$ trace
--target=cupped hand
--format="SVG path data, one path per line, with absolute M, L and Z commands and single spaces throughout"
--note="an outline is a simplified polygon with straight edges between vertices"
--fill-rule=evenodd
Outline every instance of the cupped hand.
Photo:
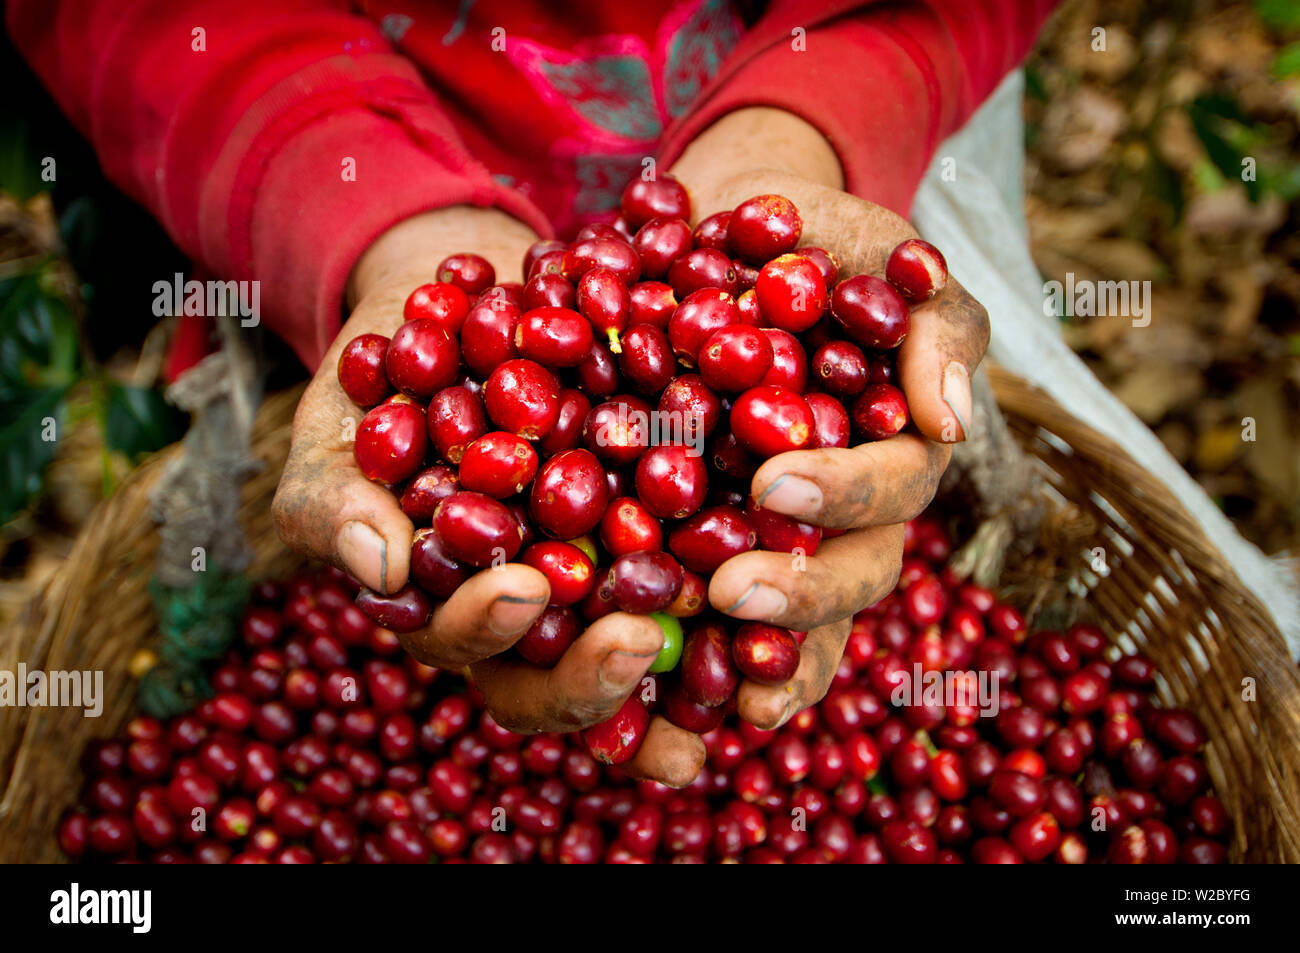
M 808 632 L 797 674 L 786 684 L 772 687 L 743 682 L 738 697 L 740 715 L 761 728 L 774 728 L 826 695 L 851 630 L 851 616 L 891 592 L 901 571 L 903 523 L 919 514 L 930 502 L 950 458 L 952 444 L 967 438 L 972 408 L 970 378 L 985 353 L 989 336 L 988 313 L 951 278 L 936 296 L 912 310 L 910 332 L 898 350 L 897 369 L 916 431 L 849 448 L 791 451 L 766 460 L 752 479 L 752 496 L 762 506 L 806 522 L 848 532 L 824 541 L 813 556 L 794 560 L 788 553 L 750 552 L 729 559 L 713 575 L 708 592 L 712 606 L 736 618 L 768 622 Z M 760 108 L 728 116 L 692 145 L 673 170 L 691 189 L 696 220 L 760 194 L 781 194 L 794 201 L 803 219 L 802 246 L 822 246 L 837 258 L 842 278 L 858 274 L 882 275 L 890 252 L 898 243 L 917 234 L 907 221 L 888 210 L 843 192 L 837 185 L 838 163 L 815 131 L 790 115 Z M 788 167 L 718 175 L 717 170 L 737 142 L 777 138 L 767 155 L 799 155 Z M 729 157 L 743 166 L 743 157 Z
M 391 229 L 371 246 L 355 268 L 349 290 L 352 313 L 322 360 L 295 413 L 290 453 L 272 506 L 279 535 L 294 549 L 338 566 L 368 588 L 392 594 L 407 583 L 414 527 L 390 489 L 365 479 L 354 461 L 352 439 L 364 411 L 349 400 L 337 382 L 337 358 L 348 341 L 364 332 L 390 336 L 403 322 L 403 304 L 412 289 L 430 280 L 437 263 L 448 254 L 471 249 L 491 261 L 501 281 L 516 276 L 525 251 L 536 236 L 518 222 L 492 210 L 453 208 L 415 217 Z M 641 682 L 663 644 L 663 633 L 649 617 L 615 613 L 600 619 L 580 636 L 553 670 L 538 669 L 504 655 L 549 603 L 549 585 L 544 574 L 524 564 L 506 564 L 479 572 L 438 606 L 425 628 L 399 636 L 406 650 L 424 664 L 454 671 L 469 669 L 494 718 L 503 726 L 522 732 L 575 730 L 610 718 Z M 680 787 L 694 778 L 705 758 L 701 740 L 657 717 L 635 759 L 624 766 L 630 773 Z

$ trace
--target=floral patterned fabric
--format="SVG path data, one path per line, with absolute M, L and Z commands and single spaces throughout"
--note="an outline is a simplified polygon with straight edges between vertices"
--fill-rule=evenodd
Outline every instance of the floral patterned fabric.
M 535 201 L 561 233 L 574 231 L 582 221 L 611 218 L 623 186 L 655 152 L 670 122 L 686 113 L 743 34 L 743 23 L 730 0 L 564 4 L 562 14 L 536 3 L 420 2 L 416 0 L 365 0 L 360 8 L 425 73 L 434 92 L 453 103 L 458 127 L 499 180 Z M 485 73 L 494 79 L 487 85 L 480 81 Z

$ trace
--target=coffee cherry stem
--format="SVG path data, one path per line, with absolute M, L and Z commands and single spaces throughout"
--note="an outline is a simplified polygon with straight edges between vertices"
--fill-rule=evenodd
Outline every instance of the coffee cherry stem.
M 608 338 L 611 352 L 617 355 L 622 353 L 622 347 L 619 336 L 619 329 L 611 327 L 606 330 Z
M 932 758 L 939 754 L 939 749 L 934 743 L 929 734 L 925 729 L 919 729 L 915 734 L 915 738 L 924 748 L 928 755 Z

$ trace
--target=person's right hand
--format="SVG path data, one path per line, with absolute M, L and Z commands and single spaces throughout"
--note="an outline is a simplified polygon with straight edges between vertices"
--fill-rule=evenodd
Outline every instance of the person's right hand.
M 365 479 L 355 463 L 351 436 L 364 413 L 343 394 L 335 376 L 339 353 L 349 340 L 365 332 L 390 336 L 403 322 L 403 303 L 413 288 L 430 280 L 437 263 L 449 254 L 470 250 L 490 260 L 502 282 L 518 275 L 524 252 L 537 236 L 519 222 L 497 211 L 457 207 L 419 215 L 390 229 L 367 250 L 354 269 L 349 291 L 352 313 L 321 362 L 295 413 L 291 448 L 272 507 L 279 535 L 293 548 L 341 568 L 370 589 L 391 594 L 406 584 L 414 527 L 389 489 Z M 549 602 L 549 585 L 543 573 L 520 563 L 480 571 L 437 608 L 425 629 L 399 636 L 408 652 L 425 664 L 458 672 L 468 666 L 492 716 L 503 726 L 521 732 L 572 731 L 610 718 L 641 682 L 663 643 L 663 633 L 649 617 L 618 613 L 605 616 L 585 631 L 553 669 L 543 670 L 502 655 L 520 638 Z M 691 782 L 706 755 L 700 738 L 657 717 L 635 758 L 623 767 L 631 774 L 678 786 Z

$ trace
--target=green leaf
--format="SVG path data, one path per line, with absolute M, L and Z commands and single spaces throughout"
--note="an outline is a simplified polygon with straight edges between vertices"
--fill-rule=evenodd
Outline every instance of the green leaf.
M 9 520 L 39 491 L 42 473 L 53 456 L 66 422 L 65 395 L 77 379 L 80 360 L 78 325 L 63 301 L 46 293 L 38 270 L 0 281 L 0 522 Z
M 1026 97 L 1042 102 L 1047 102 L 1050 98 L 1041 70 L 1033 62 L 1025 65 L 1024 73 Z
M 1191 172 L 1196 188 L 1206 193 L 1216 192 L 1226 187 L 1226 183 L 1222 174 L 1212 163 L 1205 159 L 1196 159 Z
M 0 190 L 9 193 L 23 202 L 48 189 L 47 183 L 41 180 L 41 160 L 35 157 L 28 145 L 28 128 L 26 120 L 21 118 L 11 118 L 0 122 Z
M 1283 30 L 1300 28 L 1300 5 L 1293 0 L 1255 0 L 1254 6 L 1257 14 L 1263 21 L 1274 28 Z
M 1250 138 L 1248 131 L 1242 129 L 1250 123 L 1235 102 L 1222 96 L 1210 95 L 1199 97 L 1188 104 L 1187 110 L 1194 129 L 1210 160 L 1226 179 L 1242 181 L 1242 160 L 1246 157 L 1239 146 Z M 1258 201 L 1262 193 L 1261 185 L 1257 179 L 1242 182 L 1252 202 Z
M 65 387 L 35 391 L 29 390 L 12 399 L 0 399 L 0 523 L 7 522 L 40 490 L 42 472 L 52 458 L 63 429 Z
M 1251 118 L 1234 98 L 1222 93 L 1214 92 L 1200 95 L 1191 102 L 1188 108 L 1202 114 L 1243 124 L 1251 124 Z
M 0 401 L 21 400 L 24 391 L 69 386 L 75 381 L 80 362 L 79 331 L 76 321 L 63 301 L 46 293 L 36 271 L 0 281 Z
M 1290 44 L 1279 51 L 1272 64 L 1273 75 L 1278 78 L 1283 78 L 1300 73 L 1300 42 Z
M 1261 167 L 1259 175 L 1261 183 L 1265 191 L 1276 194 L 1289 202 L 1300 198 L 1300 165 L 1291 164 L 1279 169 L 1272 167 Z
M 186 416 L 164 400 L 162 393 L 152 388 L 130 387 L 110 381 L 107 387 L 107 403 L 105 415 L 105 441 L 111 449 L 125 455 L 133 461 L 173 442 L 184 432 Z

